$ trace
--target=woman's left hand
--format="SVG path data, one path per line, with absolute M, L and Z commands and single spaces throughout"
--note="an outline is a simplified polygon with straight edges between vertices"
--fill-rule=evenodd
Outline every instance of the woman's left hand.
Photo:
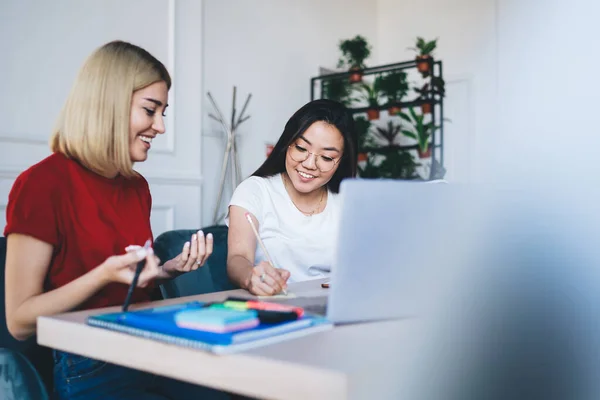
M 190 241 L 185 243 L 181 253 L 176 257 L 166 262 L 162 267 L 165 272 L 170 275 L 175 275 L 195 270 L 203 266 L 213 251 L 213 236 L 210 232 L 206 237 L 200 229 L 196 234 L 193 234 Z

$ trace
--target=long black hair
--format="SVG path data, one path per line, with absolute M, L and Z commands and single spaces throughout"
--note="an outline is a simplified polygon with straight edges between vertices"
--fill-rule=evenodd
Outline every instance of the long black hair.
M 286 124 L 283 132 L 270 155 L 260 167 L 256 170 L 252 176 L 269 177 L 286 171 L 285 161 L 288 147 L 314 123 L 318 121 L 323 121 L 336 127 L 342 135 L 344 143 L 343 154 L 335 173 L 327 184 L 327 188 L 334 193 L 338 193 L 341 181 L 346 178 L 355 177 L 357 172 L 357 137 L 353 117 L 347 108 L 339 102 L 325 99 L 318 99 L 308 103 L 295 112 Z

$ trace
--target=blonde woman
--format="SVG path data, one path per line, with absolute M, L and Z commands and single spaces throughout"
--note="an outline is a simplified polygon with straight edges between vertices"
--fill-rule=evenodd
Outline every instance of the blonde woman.
M 125 42 L 115 41 L 102 46 L 91 55 L 81 69 L 58 120 L 57 127 L 50 140 L 53 154 L 22 173 L 16 180 L 9 196 L 5 234 L 7 239 L 6 282 L 6 314 L 8 329 L 14 337 L 21 340 L 35 334 L 37 317 L 75 310 L 122 305 L 133 276 L 132 267 L 145 258 L 146 264 L 133 295 L 133 302 L 149 301 L 156 279 L 167 279 L 201 266 L 212 252 L 212 236 L 197 234 L 184 246 L 180 255 L 159 267 L 159 259 L 139 246 L 152 237 L 150 222 L 151 198 L 147 181 L 133 169 L 134 162 L 145 162 L 154 139 L 165 132 L 164 119 L 171 79 L 163 64 L 142 48 Z M 63 399 L 122 398 L 155 399 L 170 398 L 166 391 L 175 390 L 178 398 L 185 398 L 188 389 L 190 399 L 199 395 L 193 387 L 73 354 L 55 351 L 54 383 L 57 397 Z

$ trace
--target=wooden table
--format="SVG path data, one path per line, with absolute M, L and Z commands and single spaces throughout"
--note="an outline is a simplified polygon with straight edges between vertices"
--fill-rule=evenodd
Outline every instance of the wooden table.
M 331 331 L 322 332 L 241 353 L 221 356 L 90 326 L 85 323 L 86 317 L 95 314 L 118 311 L 118 307 L 67 313 L 38 319 L 37 336 L 39 344 L 53 348 L 209 387 L 260 398 L 279 399 L 298 399 L 397 398 L 399 373 L 407 366 L 403 355 L 413 337 L 413 322 L 404 320 L 337 326 Z M 204 301 L 220 301 L 229 296 L 249 296 L 245 290 L 235 290 L 137 305 L 131 308 L 141 308 L 195 300 Z M 320 287 L 321 280 L 290 284 L 289 291 L 300 297 L 324 296 L 328 291 Z

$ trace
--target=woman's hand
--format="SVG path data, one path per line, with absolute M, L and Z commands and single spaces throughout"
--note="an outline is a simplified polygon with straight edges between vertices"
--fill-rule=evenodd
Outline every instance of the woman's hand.
M 254 295 L 261 296 L 267 296 L 274 295 L 281 292 L 283 289 L 287 289 L 287 281 L 290 276 L 290 272 L 284 269 L 276 269 L 269 263 L 264 261 L 253 267 L 251 275 L 248 280 L 247 290 Z
M 185 243 L 181 253 L 176 257 L 166 262 L 162 268 L 169 276 L 172 276 L 195 270 L 203 266 L 213 251 L 213 245 L 214 239 L 211 233 L 205 236 L 203 232 L 200 229 L 197 234 L 193 234 L 190 241 Z
M 146 249 L 134 245 L 134 249 L 130 248 L 126 254 L 113 256 L 106 259 L 100 266 L 106 283 L 111 282 L 118 282 L 130 285 L 133 280 L 136 268 L 138 262 L 145 259 L 146 264 L 139 276 L 137 284 L 138 287 L 145 287 L 160 275 L 159 260 L 154 254 L 152 248 Z

